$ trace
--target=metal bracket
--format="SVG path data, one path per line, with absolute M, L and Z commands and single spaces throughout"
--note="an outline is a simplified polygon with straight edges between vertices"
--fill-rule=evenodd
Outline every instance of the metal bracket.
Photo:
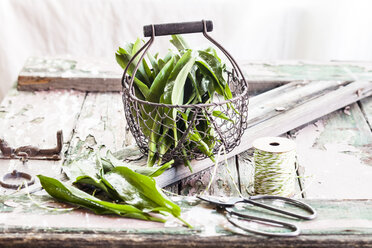
M 39 160 L 60 160 L 61 158 L 60 153 L 62 149 L 63 141 L 63 137 L 62 130 L 57 132 L 57 147 L 50 149 L 41 149 L 37 147 L 29 145 L 20 147 L 15 149 L 9 146 L 8 144 L 4 139 L 0 139 L 0 149 L 1 153 L 0 155 L 0 159 L 19 159 L 23 161 L 27 161 L 28 159 Z

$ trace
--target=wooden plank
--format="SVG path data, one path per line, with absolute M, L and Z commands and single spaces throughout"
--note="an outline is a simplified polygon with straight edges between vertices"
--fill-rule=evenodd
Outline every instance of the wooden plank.
M 113 152 L 117 152 L 126 147 L 135 145 L 135 142 L 127 126 L 122 104 L 121 94 L 116 92 L 117 93 L 107 93 L 103 94 L 95 93 L 88 93 L 81 111 L 75 131 L 73 136 L 68 154 L 68 158 L 72 158 L 83 149 L 93 149 L 98 151 L 100 148 L 103 154 L 107 149 Z M 178 193 L 178 185 L 174 185 L 165 189 L 174 193 Z M 147 162 L 145 157 L 144 160 L 139 161 L 139 164 L 143 164 Z
M 125 146 L 134 144 L 134 140 L 130 133 L 126 128 L 126 122 L 120 93 L 108 93 L 104 94 L 94 93 L 88 93 L 80 114 L 71 143 L 71 148 L 68 155 L 72 156 L 71 152 L 74 151 L 78 144 L 84 144 L 81 146 L 96 149 L 105 145 L 104 149 L 114 152 L 124 148 Z
M 74 245 L 82 248 L 101 247 L 153 247 L 157 246 L 162 247 L 204 247 L 202 248 L 229 247 L 233 248 L 242 247 L 251 248 L 260 247 L 271 247 L 284 248 L 291 247 L 295 248 L 299 247 L 338 248 L 361 247 L 371 247 L 372 237 L 363 235 L 328 235 L 324 236 L 316 235 L 308 235 L 297 238 L 272 238 L 252 237 L 248 238 L 243 236 L 221 236 L 213 237 L 193 236 L 149 234 L 143 235 L 115 233 L 111 234 L 94 234 L 90 233 L 84 234 L 75 233 L 71 234 L 47 233 L 41 235 L 30 231 L 28 236 L 14 233 L 8 234 L 3 234 L 0 240 L 0 245 L 5 248 L 7 247 L 16 248 L 27 247 L 31 248 L 56 247 L 71 247 Z
M 372 156 L 371 152 L 372 142 L 372 133 L 357 103 L 349 107 L 330 114 L 313 123 L 308 125 L 296 132 L 295 137 L 298 148 L 297 150 L 300 163 L 303 168 L 302 175 L 304 187 L 306 190 L 306 197 L 311 198 L 359 199 L 372 198 L 372 193 L 370 189 L 372 188 Z
M 366 240 L 366 237 L 372 237 L 372 217 L 371 200 L 305 200 L 318 211 L 318 216 L 314 221 L 299 221 L 285 218 L 279 215 L 270 215 L 271 218 L 297 224 L 303 232 L 299 237 L 291 238 L 275 238 L 251 234 L 243 235 L 231 235 L 229 231 L 231 227 L 224 216 L 208 205 L 202 204 L 194 198 L 175 198 L 177 203 L 182 206 L 183 217 L 193 225 L 195 229 L 187 229 L 177 222 L 170 222 L 166 224 L 109 216 L 99 216 L 80 209 L 65 213 L 58 213 L 36 208 L 26 204 L 28 199 L 16 197 L 9 197 L 0 201 L 0 245 L 5 248 L 9 243 L 13 247 L 33 247 L 36 241 L 38 247 L 48 246 L 71 247 L 71 245 L 82 247 L 102 245 L 146 247 L 156 245 L 167 247 L 224 247 L 237 247 L 254 245 L 262 247 L 266 245 L 278 247 L 308 247 L 312 242 L 317 247 L 331 247 L 336 244 L 340 247 L 359 244 L 372 245 L 372 238 Z M 268 213 L 249 208 L 249 214 L 268 217 Z M 34 196 L 35 201 L 40 201 L 47 196 Z M 40 222 L 40 215 L 44 216 Z
M 179 187 L 181 195 L 190 196 L 203 193 L 204 194 L 210 195 L 227 197 L 228 196 L 239 196 L 239 184 L 238 173 L 236 165 L 236 161 L 235 156 L 227 160 L 227 166 L 224 161 L 220 163 L 216 169 L 214 166 L 199 173 L 184 179 L 180 181 Z M 205 191 L 209 184 L 212 183 L 209 189 L 206 193 Z M 213 181 L 211 182 L 213 175 L 214 175 Z M 223 158 L 219 159 L 223 161 Z
M 293 99 L 293 105 L 286 108 L 284 112 L 275 110 L 278 106 L 273 98 L 267 98 L 272 100 L 269 114 L 262 116 L 262 120 L 256 119 L 252 124 L 252 115 L 249 114 L 249 127 L 245 132 L 242 138 L 242 143 L 227 155 L 230 157 L 234 156 L 250 148 L 252 141 L 259 137 L 268 136 L 277 136 L 336 110 L 349 104 L 357 101 L 372 94 L 372 82 L 354 82 L 350 83 L 344 82 L 337 88 L 329 92 L 322 93 L 324 90 L 318 93 L 318 97 L 313 96 L 308 99 L 301 94 L 299 99 Z M 182 179 L 190 175 L 189 171 L 181 166 L 168 170 L 156 179 L 158 184 L 164 186 Z M 195 174 L 211 166 L 211 162 L 207 160 L 201 161 L 191 161 L 193 168 Z M 266 97 L 264 93 L 251 100 L 251 102 L 265 102 Z M 253 112 L 260 113 L 260 106 L 250 105 L 249 113 Z M 297 82 L 290 83 L 300 86 Z M 267 93 L 269 96 L 271 93 Z
M 105 59 L 91 58 L 51 57 L 31 57 L 26 62 L 18 78 L 17 90 L 30 91 L 57 89 L 72 89 L 84 91 L 103 92 L 118 91 L 122 91 L 121 80 L 123 71 L 116 63 L 115 59 L 109 60 Z M 254 80 L 249 81 L 251 92 L 254 93 L 261 92 L 271 87 L 283 85 L 279 82 L 264 83 Z
M 169 247 L 260 247 L 320 247 L 335 248 L 358 247 L 371 247 L 371 237 L 359 235 L 341 236 L 336 235 L 322 236 L 307 236 L 299 239 L 283 238 L 261 239 L 263 238 L 248 239 L 244 237 L 228 236 L 215 237 L 211 239 L 207 237 L 198 237 L 189 236 L 189 239 L 184 239 L 184 236 L 166 235 L 146 235 L 145 237 L 133 234 L 119 235 L 120 234 L 103 235 L 99 235 L 100 240 L 97 240 L 97 235 L 91 234 L 74 234 L 70 235 L 52 234 L 46 234 L 42 236 L 31 233 L 29 237 L 19 240 L 19 235 L 15 234 L 5 235 L 4 241 L 1 244 L 5 245 L 9 243 L 14 244 L 11 246 L 2 246 L 5 247 L 32 247 L 72 247 L 67 244 L 76 244 L 80 247 L 93 247 L 96 245 L 108 247 L 132 247 L 135 243 L 135 247 L 149 247 L 160 246 L 165 247 L 165 245 Z
M 359 81 L 370 80 L 372 76 L 372 66 L 371 62 L 343 61 L 319 62 L 315 61 L 300 61 L 251 61 L 241 62 L 241 66 L 248 80 L 256 80 L 264 84 L 272 84 L 273 82 L 286 83 L 298 80 L 318 81 L 322 80 L 337 81 Z
M 73 89 L 83 91 L 96 91 L 100 92 L 113 91 L 121 91 L 121 84 L 120 79 L 122 75 L 122 69 L 116 64 L 115 60 L 108 60 L 93 58 L 69 58 L 64 57 L 56 58 L 46 57 L 42 58 L 34 57 L 30 57 L 26 62 L 24 67 L 20 73 L 18 79 L 17 89 L 24 91 L 46 90 L 55 89 Z
M 242 154 L 237 155 L 238 168 L 239 174 L 239 180 L 242 196 L 249 196 L 253 194 L 254 193 L 253 189 L 254 177 L 254 166 L 252 162 L 253 151 L 253 147 L 245 152 L 241 153 Z
M 369 124 L 370 129 L 372 130 L 372 97 L 367 97 L 369 98 L 362 99 L 360 102 L 360 107 L 368 124 Z
M 45 57 L 31 57 L 26 62 L 24 67 L 19 76 L 17 86 L 18 90 L 30 91 L 56 89 L 72 89 L 84 91 L 96 91 L 100 92 L 113 91 L 121 91 L 121 79 L 123 71 L 116 63 L 114 59 L 110 60 L 99 58 Z M 297 80 L 303 81 L 304 80 L 312 81 L 317 80 L 342 81 L 369 80 L 372 75 L 371 70 L 372 64 L 359 62 L 330 62 L 292 61 L 260 62 L 248 62 L 240 62 L 243 71 L 250 86 L 250 91 L 252 95 Z
M 11 147 L 16 147 L 30 145 L 36 146 L 40 148 L 50 148 L 56 146 L 56 132 L 63 129 L 64 141 L 62 156 L 69 146 L 69 142 L 85 97 L 85 93 L 70 91 L 36 92 L 38 93 L 24 92 L 19 92 L 13 89 L 3 100 L 0 107 L 0 132 L 2 137 L 8 142 Z M 0 177 L 10 172 L 14 169 L 28 173 L 34 176 L 41 173 L 50 176 L 59 176 L 62 160 L 53 162 L 49 161 L 31 160 L 24 164 L 20 161 L 16 160 L 8 160 L 0 159 Z M 0 194 L 9 194 L 14 192 L 14 190 L 6 190 L 1 187 Z M 31 188 L 40 187 L 38 180 Z

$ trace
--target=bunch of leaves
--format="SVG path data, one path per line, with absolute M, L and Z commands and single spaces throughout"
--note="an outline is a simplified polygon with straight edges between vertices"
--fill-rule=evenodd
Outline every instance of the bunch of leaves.
M 180 207 L 171 201 L 157 186 L 153 177 L 159 176 L 160 174 L 172 165 L 174 160 L 157 167 L 144 167 L 132 165 L 121 161 L 108 151 L 105 157 L 103 157 L 88 148 L 78 157 L 64 165 L 63 169 L 70 180 L 69 182 L 62 182 L 56 179 L 40 175 L 38 177 L 43 187 L 49 195 L 60 201 L 80 206 L 91 210 L 98 214 L 114 214 L 130 218 L 135 218 L 144 220 L 165 222 L 165 219 L 151 215 L 150 213 L 156 213 L 165 215 L 170 214 L 179 219 L 190 227 L 191 226 L 182 220 Z M 76 185 L 84 185 L 85 188 L 94 188 L 93 194 L 88 193 L 76 187 Z M 97 191 L 99 196 L 94 196 Z
M 213 97 L 217 94 L 226 99 L 232 99 L 232 94 L 225 78 L 225 72 L 226 66 L 218 56 L 216 50 L 210 47 L 203 50 L 191 50 L 182 36 L 172 35 L 171 43 L 177 48 L 176 52 L 170 50 L 164 58 L 160 58 L 158 53 L 153 56 L 149 51 L 139 65 L 138 71 L 133 75 L 134 69 L 139 60 L 138 55 L 129 66 L 129 61 L 138 51 L 144 42 L 139 39 L 134 43 L 130 43 L 118 49 L 116 53 L 116 59 L 119 65 L 124 69 L 128 66 L 128 75 L 133 78 L 133 86 L 136 97 L 149 102 L 176 105 L 200 104 L 213 102 Z M 139 115 L 140 126 L 143 133 L 148 138 L 148 164 L 149 168 L 155 164 L 161 164 L 163 156 L 169 151 L 177 147 L 181 136 L 188 130 L 185 143 L 181 145 L 184 163 L 192 170 L 190 163 L 190 159 L 188 151 L 197 150 L 214 161 L 213 150 L 216 142 L 215 131 L 210 121 L 211 116 L 231 121 L 224 113 L 218 110 L 210 111 L 203 111 L 203 120 L 196 124 L 191 121 L 195 116 L 195 112 L 187 109 L 160 107 L 149 105 L 143 105 L 139 112 L 131 111 L 134 116 Z

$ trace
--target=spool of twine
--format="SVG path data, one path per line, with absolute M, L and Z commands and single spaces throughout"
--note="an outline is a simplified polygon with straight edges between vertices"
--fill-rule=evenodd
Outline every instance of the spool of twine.
M 257 139 L 253 143 L 254 150 L 253 161 L 255 170 L 254 177 L 254 194 L 259 195 L 276 195 L 289 197 L 294 195 L 295 191 L 296 169 L 295 170 L 296 153 L 295 149 L 296 147 L 295 143 L 291 140 L 279 137 L 266 137 Z

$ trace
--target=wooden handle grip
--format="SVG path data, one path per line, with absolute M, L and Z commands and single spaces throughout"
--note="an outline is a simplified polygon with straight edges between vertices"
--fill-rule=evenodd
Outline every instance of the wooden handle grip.
M 199 32 L 203 32 L 204 27 L 203 26 L 203 21 L 198 21 L 196 22 L 190 22 L 176 23 L 158 24 L 154 25 L 155 35 L 156 36 L 160 36 L 178 34 L 195 33 Z M 144 27 L 144 36 L 147 37 L 151 37 L 152 35 L 152 25 L 147 25 L 145 26 Z M 212 21 L 208 20 L 207 22 L 206 20 L 206 31 L 209 32 L 213 30 L 213 25 Z

